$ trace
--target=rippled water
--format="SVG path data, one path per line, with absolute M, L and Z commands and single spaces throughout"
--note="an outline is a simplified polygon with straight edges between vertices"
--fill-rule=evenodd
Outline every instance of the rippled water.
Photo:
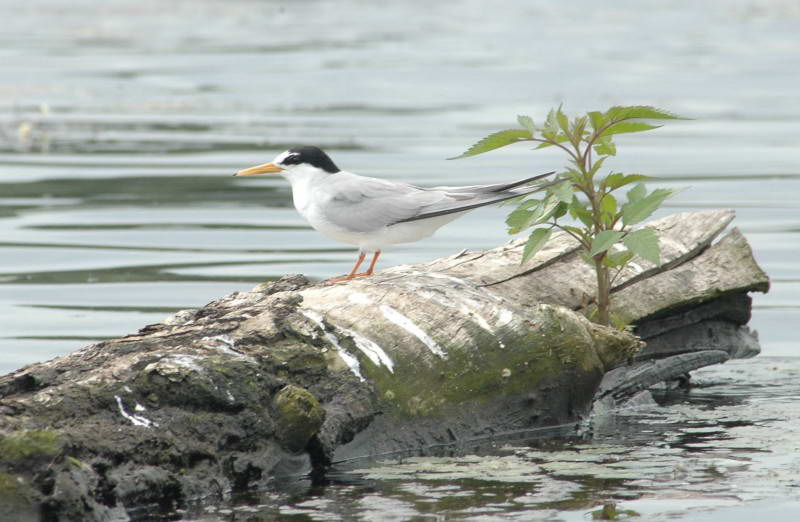
M 322 278 L 347 272 L 355 253 L 312 232 L 291 207 L 289 188 L 281 179 L 230 177 L 234 170 L 268 160 L 291 144 L 308 143 L 325 147 L 341 167 L 360 173 L 421 184 L 467 184 L 517 178 L 559 167 L 565 161 L 553 151 L 531 152 L 522 147 L 457 162 L 444 161 L 489 132 L 513 125 L 518 112 L 540 117 L 562 101 L 568 111 L 592 110 L 618 103 L 651 103 L 693 118 L 644 135 L 619 138 L 620 156 L 610 167 L 660 176 L 664 186 L 687 187 L 663 211 L 733 207 L 759 261 L 774 281 L 770 294 L 756 297 L 753 320 L 766 355 L 796 356 L 800 315 L 800 111 L 798 53 L 800 49 L 800 8 L 795 0 L 626 1 L 604 4 L 583 0 L 560 4 L 543 1 L 505 2 L 501 8 L 474 0 L 437 3 L 410 1 L 381 5 L 353 0 L 337 2 L 209 1 L 38 0 L 25 2 L 0 1 L 0 372 L 68 352 L 95 340 L 123 335 L 181 308 L 196 307 L 222 295 L 292 271 Z M 441 230 L 434 238 L 386 252 L 380 266 L 423 261 L 458 251 L 493 247 L 507 240 L 502 222 L 506 208 L 487 208 L 475 212 Z

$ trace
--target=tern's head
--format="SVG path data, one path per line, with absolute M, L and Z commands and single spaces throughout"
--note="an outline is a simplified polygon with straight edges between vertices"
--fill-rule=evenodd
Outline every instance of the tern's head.
M 284 175 L 321 172 L 331 174 L 341 171 L 326 153 L 317 147 L 313 146 L 298 146 L 290 149 L 278 155 L 272 162 L 241 170 L 234 175 L 239 176 L 246 176 L 269 173 L 280 173 Z

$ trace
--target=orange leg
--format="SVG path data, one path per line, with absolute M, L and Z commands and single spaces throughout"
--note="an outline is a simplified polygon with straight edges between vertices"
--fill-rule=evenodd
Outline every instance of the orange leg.
M 365 259 L 365 253 L 360 253 L 359 257 L 354 267 L 348 275 L 327 280 L 332 283 L 350 280 L 359 277 L 364 277 L 372 275 L 374 268 L 381 253 L 381 251 L 376 251 L 374 254 L 367 271 L 362 273 L 357 273 L 357 271 Z
M 350 273 L 346 276 L 344 276 L 348 279 L 351 279 L 357 276 L 357 271 L 365 259 L 365 253 L 360 253 L 359 257 L 356 263 Z
M 366 273 L 360 274 L 358 274 L 364 276 L 368 276 L 372 275 L 373 271 L 374 268 L 377 262 L 377 261 L 381 254 L 381 250 L 377 250 L 374 254 L 368 269 Z
M 365 253 L 361 252 L 357 261 L 355 265 L 351 271 L 348 275 L 330 279 L 327 281 L 333 283 L 352 279 L 357 276 L 356 272 L 363 262 L 365 258 Z

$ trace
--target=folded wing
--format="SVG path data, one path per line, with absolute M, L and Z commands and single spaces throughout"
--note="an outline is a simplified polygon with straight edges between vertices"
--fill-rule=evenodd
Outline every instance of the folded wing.
M 321 211 L 329 222 L 350 232 L 368 233 L 395 224 L 420 220 L 465 211 L 503 201 L 540 190 L 561 181 L 552 182 L 531 187 L 523 185 L 550 175 L 549 173 L 509 183 L 470 186 L 425 188 L 373 178 L 359 176 L 344 172 L 328 176 L 325 183 L 317 187 L 326 195 L 326 203 L 321 206 Z
M 443 191 L 429 191 L 410 185 L 373 178 L 359 176 L 345 172 L 341 172 L 330 176 L 316 188 L 322 192 L 325 203 L 320 206 L 320 211 L 327 221 L 349 232 L 368 233 L 414 217 L 430 206 L 440 204 L 449 198 Z

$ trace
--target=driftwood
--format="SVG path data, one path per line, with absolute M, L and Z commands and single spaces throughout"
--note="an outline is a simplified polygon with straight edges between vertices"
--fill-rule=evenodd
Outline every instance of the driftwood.
M 613 303 L 616 314 L 635 325 L 649 347 L 628 333 L 598 326 L 583 317 L 592 308 L 593 272 L 579 259 L 574 241 L 558 233 L 532 263 L 520 268 L 521 242 L 484 252 L 466 252 L 426 264 L 396 267 L 369 278 L 341 284 L 312 284 L 301 276 L 292 276 L 177 314 L 134 335 L 93 345 L 67 356 L 26 367 L 0 378 L 0 520 L 13 512 L 19 519 L 100 520 L 128 517 L 139 509 L 172 510 L 194 499 L 220 500 L 241 489 L 266 485 L 283 474 L 323 470 L 333 461 L 392 450 L 422 448 L 511 430 L 556 425 L 581 419 L 595 403 L 609 407 L 653 384 L 698 367 L 757 352 L 758 344 L 743 326 L 749 318 L 748 291 L 767 291 L 769 281 L 753 260 L 747 243 L 735 229 L 712 245 L 734 216 L 730 210 L 675 215 L 650 223 L 661 233 L 663 265 L 633 264 L 615 283 Z

